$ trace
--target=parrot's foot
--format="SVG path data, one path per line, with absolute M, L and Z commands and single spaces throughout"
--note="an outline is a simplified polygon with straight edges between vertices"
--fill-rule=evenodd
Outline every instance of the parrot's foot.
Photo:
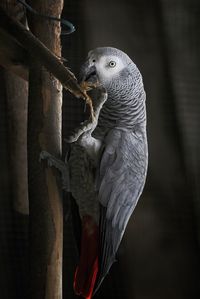
M 99 86 L 91 90 L 90 95 L 92 101 L 94 112 L 93 118 L 92 116 L 87 120 L 81 123 L 79 127 L 75 130 L 74 134 L 68 138 L 64 140 L 68 143 L 71 143 L 76 142 L 79 138 L 79 137 L 85 133 L 87 133 L 92 134 L 92 133 L 95 129 L 97 125 L 98 121 L 99 114 L 103 105 L 107 98 L 107 93 L 104 87 L 97 85 Z
M 85 91 L 89 91 L 95 88 L 97 88 L 101 85 L 100 84 L 97 80 L 97 82 L 91 82 L 83 81 L 83 83 L 82 81 L 80 85 Z
M 65 141 L 68 143 L 72 143 L 77 141 L 81 135 L 87 132 L 93 131 L 93 127 L 95 126 L 96 128 L 96 121 L 94 118 L 93 121 L 90 117 L 90 119 L 85 121 L 80 124 L 79 128 L 77 128 L 73 134 L 74 135 L 72 135 L 67 138 L 65 138 Z
M 39 160 L 40 162 L 43 160 L 47 161 L 48 166 L 50 167 L 54 167 L 58 169 L 60 171 L 62 180 L 62 187 L 65 191 L 70 192 L 70 188 L 69 173 L 68 167 L 66 163 L 65 163 L 61 160 L 56 158 L 52 155 L 46 151 L 42 151 L 40 154 Z

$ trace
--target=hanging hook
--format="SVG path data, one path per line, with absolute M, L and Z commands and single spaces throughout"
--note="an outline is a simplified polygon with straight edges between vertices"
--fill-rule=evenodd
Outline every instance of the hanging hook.
M 20 0 L 16 0 L 20 3 L 31 13 L 39 17 L 44 18 L 46 19 L 60 22 L 61 24 L 67 26 L 68 28 L 68 30 L 62 31 L 61 35 L 68 35 L 74 32 L 75 30 L 75 29 L 74 25 L 70 22 L 64 19 L 55 17 L 53 16 L 49 16 L 38 12 L 25 2 L 26 1 Z

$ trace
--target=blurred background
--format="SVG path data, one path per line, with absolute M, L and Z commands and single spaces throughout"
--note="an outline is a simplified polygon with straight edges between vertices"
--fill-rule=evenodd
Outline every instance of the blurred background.
M 62 56 L 67 59 L 67 64 L 76 75 L 89 50 L 101 46 L 111 46 L 121 49 L 129 55 L 141 71 L 147 96 L 149 163 L 147 182 L 142 196 L 129 223 L 117 256 L 117 260 L 95 298 L 148 299 L 171 299 L 200 298 L 200 157 L 200 56 L 200 2 L 196 0 L 127 0 L 95 1 L 87 0 L 81 1 L 69 0 L 64 3 L 63 17 L 70 20 L 76 26 L 76 31 L 71 35 L 62 37 Z M 12 187 L 12 177 L 9 165 L 10 158 L 9 145 L 9 118 L 5 83 L 5 72 L 1 68 L 0 77 L 0 184 L 0 299 L 19 299 L 28 298 L 28 216 L 15 211 L 12 202 L 16 192 Z M 63 298 L 76 298 L 73 293 L 73 275 L 77 260 L 77 251 L 72 232 L 71 220 L 64 221 L 64 271 Z M 63 138 L 65 138 L 78 123 L 86 117 L 83 103 L 64 91 L 63 114 Z M 65 211 L 68 207 L 67 195 L 64 202 Z M 62 150 L 65 151 L 65 143 Z

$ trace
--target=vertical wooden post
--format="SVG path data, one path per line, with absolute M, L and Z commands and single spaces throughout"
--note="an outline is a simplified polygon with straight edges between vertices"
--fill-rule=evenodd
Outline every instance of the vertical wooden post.
M 39 162 L 39 153 L 44 149 L 58 157 L 61 155 L 61 119 L 62 89 L 61 85 L 56 78 L 37 63 L 32 55 L 30 59 L 29 80 L 28 126 L 28 173 L 29 195 L 30 219 L 30 298 L 35 299 L 62 299 L 62 252 L 63 242 L 62 238 L 63 232 L 62 201 L 60 189 L 57 183 L 55 170 L 44 166 L 44 164 Z M 31 31 L 54 53 L 59 56 L 61 55 L 60 37 L 60 23 L 38 18 L 34 16 L 29 24 Z M 42 1 L 38 0 L 30 1 L 31 6 L 35 9 L 44 14 L 60 17 L 63 4 L 61 0 L 46 0 Z
M 23 214 L 29 214 L 28 193 L 27 170 L 27 113 L 28 91 L 28 83 L 14 74 L 9 71 L 5 70 L 4 72 L 6 81 L 7 103 L 8 120 L 9 128 L 9 152 L 10 158 L 9 160 L 11 172 L 12 192 L 12 197 L 14 209 L 19 212 Z
M 17 76 L 6 69 L 4 72 L 6 85 L 7 99 L 8 124 L 9 126 L 9 150 L 11 174 L 12 190 L 13 194 L 12 198 L 14 208 L 19 212 L 25 214 L 29 214 L 28 200 L 27 167 L 27 146 L 26 148 L 27 140 L 27 112 L 28 90 L 28 86 L 27 82 Z M 16 2 L 16 0 L 5 0 L 7 1 L 2 1 L 1 5 L 7 12 L 10 16 L 15 17 L 19 21 L 25 22 L 24 10 L 20 3 Z

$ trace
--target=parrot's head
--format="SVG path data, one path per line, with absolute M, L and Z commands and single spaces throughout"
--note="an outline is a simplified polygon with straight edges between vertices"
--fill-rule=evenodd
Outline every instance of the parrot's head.
M 127 89 L 133 92 L 139 84 L 143 89 L 142 77 L 138 69 L 129 56 L 120 50 L 112 47 L 101 47 L 90 51 L 87 58 L 86 62 L 82 65 L 80 74 L 80 78 L 82 82 L 84 81 L 88 83 L 94 83 L 98 82 L 103 85 L 106 89 L 109 96 L 116 96 L 112 93 L 122 93 L 127 92 Z

